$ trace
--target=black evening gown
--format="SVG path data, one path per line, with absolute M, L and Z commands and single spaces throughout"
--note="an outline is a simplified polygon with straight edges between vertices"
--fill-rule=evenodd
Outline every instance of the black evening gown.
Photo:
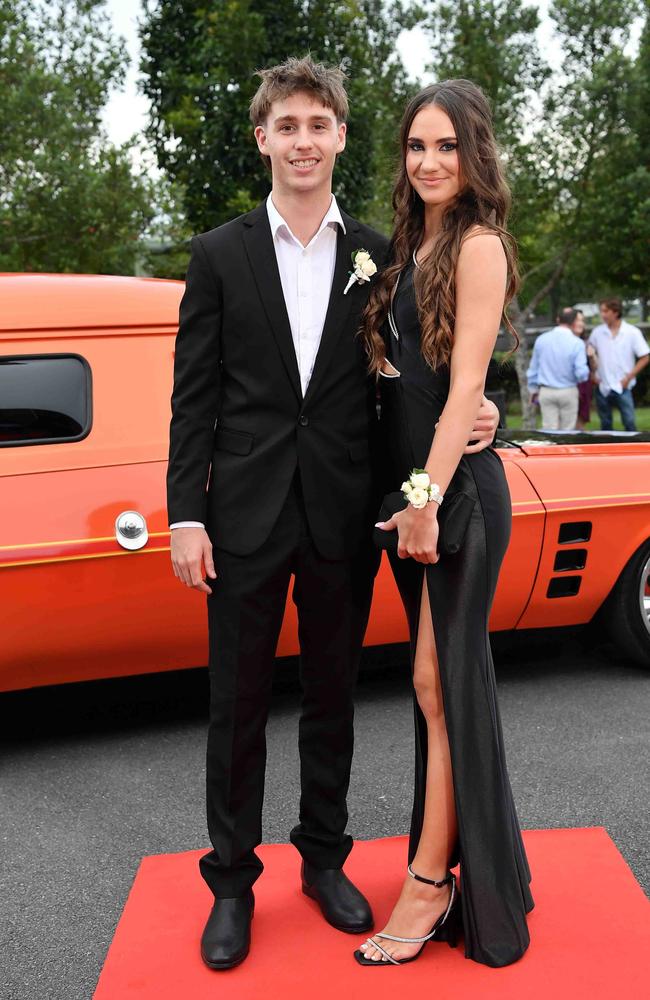
M 446 493 L 448 497 L 458 490 L 470 493 L 476 502 L 461 551 L 425 568 L 436 645 L 452 768 L 459 837 L 450 864 L 460 863 L 462 910 L 466 956 L 489 966 L 504 966 L 520 958 L 530 942 L 525 914 L 534 906 L 529 886 L 531 878 L 508 777 L 488 633 L 488 619 L 500 567 L 512 529 L 510 496 L 501 460 L 491 447 L 476 454 L 463 456 Z M 387 330 L 387 358 L 401 376 L 381 379 L 381 425 L 390 479 L 386 491 L 395 490 L 414 467 L 423 468 L 449 391 L 449 370 L 445 366 L 434 372 L 422 358 L 411 262 L 402 272 L 393 302 L 393 330 Z M 415 650 L 425 566 L 412 559 L 401 560 L 395 555 L 390 560 L 409 621 L 412 663 Z M 412 861 L 420 838 L 424 813 L 427 748 L 427 725 L 415 700 L 416 761 L 414 802 L 408 859 Z

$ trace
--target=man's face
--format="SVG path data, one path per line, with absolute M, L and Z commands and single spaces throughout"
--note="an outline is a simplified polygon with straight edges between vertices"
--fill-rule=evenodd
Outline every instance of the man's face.
M 281 101 L 273 102 L 265 123 L 256 127 L 255 136 L 260 152 L 270 157 L 274 189 L 283 194 L 306 193 L 330 188 L 336 157 L 345 147 L 346 124 L 338 124 L 334 112 L 307 93 L 297 93 Z
M 604 304 L 601 304 L 599 308 L 601 317 L 604 323 L 610 326 L 616 322 L 618 318 L 616 312 L 608 307 Z

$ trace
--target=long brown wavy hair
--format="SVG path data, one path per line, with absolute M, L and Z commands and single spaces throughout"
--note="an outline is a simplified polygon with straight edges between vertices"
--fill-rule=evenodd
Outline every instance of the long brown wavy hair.
M 506 253 L 508 272 L 503 319 L 518 344 L 519 339 L 504 311 L 519 287 L 516 246 L 506 227 L 511 200 L 493 131 L 491 111 L 487 98 L 478 86 L 464 79 L 453 79 L 430 85 L 418 93 L 407 106 L 400 127 L 401 158 L 393 191 L 394 229 L 389 254 L 389 263 L 373 285 L 361 322 L 360 332 L 368 355 L 370 372 L 378 373 L 385 356 L 385 344 L 381 333 L 398 275 L 418 248 L 424 233 L 424 203 L 409 181 L 406 169 L 407 143 L 414 118 L 423 107 L 436 104 L 450 117 L 457 138 L 462 187 L 455 199 L 447 206 L 431 252 L 420 265 L 413 276 L 421 331 L 421 351 L 427 363 L 434 369 L 449 363 L 453 342 L 455 315 L 455 273 L 462 242 L 473 226 L 499 235 Z

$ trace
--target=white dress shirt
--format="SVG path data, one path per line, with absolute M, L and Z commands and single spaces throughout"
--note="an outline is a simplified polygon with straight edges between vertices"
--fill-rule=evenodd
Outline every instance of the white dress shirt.
M 297 239 L 275 206 L 270 193 L 266 203 L 272 238 L 299 371 L 303 397 L 306 392 L 312 373 L 322 334 L 330 296 L 336 258 L 337 234 L 338 225 L 345 232 L 345 226 L 334 195 L 318 230 L 306 246 Z M 170 524 L 170 530 L 179 527 L 205 527 L 201 522 L 182 521 Z
M 588 342 L 595 348 L 598 358 L 598 374 L 600 381 L 598 388 L 602 395 L 607 396 L 610 390 L 620 394 L 622 390 L 621 380 L 633 369 L 638 359 L 650 353 L 650 349 L 640 329 L 622 319 L 615 337 L 606 324 L 597 325 L 591 333 Z M 631 390 L 637 382 L 633 378 L 626 387 Z

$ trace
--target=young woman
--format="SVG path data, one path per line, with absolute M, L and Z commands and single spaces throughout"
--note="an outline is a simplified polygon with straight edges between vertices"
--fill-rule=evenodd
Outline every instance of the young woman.
M 394 192 L 395 224 L 390 263 L 375 286 L 364 313 L 362 331 L 372 370 L 382 377 L 382 425 L 391 491 L 402 485 L 411 502 L 381 526 L 399 534 L 398 548 L 390 558 L 410 626 L 416 725 L 416 777 L 407 877 L 387 926 L 354 952 L 359 964 L 378 967 L 404 963 L 418 957 L 428 939 L 454 941 L 462 925 L 467 957 L 494 967 L 518 960 L 530 943 L 525 916 L 532 907 L 529 871 L 507 774 L 488 634 L 488 617 L 511 526 L 510 497 L 501 461 L 492 447 L 475 454 L 463 454 L 481 396 L 504 308 L 517 287 L 514 243 L 505 228 L 510 199 L 492 130 L 489 106 L 481 90 L 466 80 L 451 80 L 425 88 L 408 104 L 401 127 L 402 162 Z M 459 552 L 453 555 L 439 554 L 439 515 L 443 531 L 451 529 L 444 508 L 459 491 L 469 496 L 469 521 Z M 449 869 L 460 862 L 461 891 Z

